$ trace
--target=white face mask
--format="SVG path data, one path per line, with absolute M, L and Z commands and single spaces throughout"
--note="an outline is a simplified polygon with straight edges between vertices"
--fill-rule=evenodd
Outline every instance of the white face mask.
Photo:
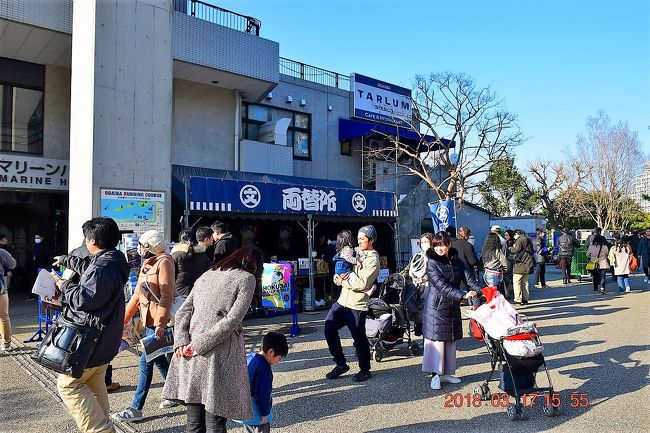
M 40 244 L 42 240 L 39 238 L 40 239 L 36 239 L 33 241 L 37 244 Z
M 425 252 L 431 248 L 431 247 L 430 243 L 426 242 L 421 242 L 420 246 L 423 252 L 424 250 Z

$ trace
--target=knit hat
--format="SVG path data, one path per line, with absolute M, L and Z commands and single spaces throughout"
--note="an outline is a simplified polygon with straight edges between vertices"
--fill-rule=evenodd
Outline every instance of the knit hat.
M 365 235 L 369 240 L 374 241 L 377 239 L 377 232 L 374 226 L 372 225 L 368 225 L 359 229 L 359 233 L 361 233 Z
M 166 248 L 164 241 L 163 235 L 159 232 L 155 230 L 149 230 L 142 234 L 139 239 L 139 243 L 147 250 L 154 254 L 158 254 L 164 252 Z

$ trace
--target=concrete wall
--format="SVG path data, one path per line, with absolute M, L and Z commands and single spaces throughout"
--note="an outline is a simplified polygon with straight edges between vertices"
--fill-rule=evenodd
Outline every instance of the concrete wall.
M 234 166 L 234 144 L 235 112 L 236 108 L 234 91 L 187 81 L 175 79 L 173 94 L 173 131 L 171 156 L 173 164 L 233 170 Z
M 271 100 L 265 99 L 262 103 L 266 105 L 273 105 L 278 107 L 311 114 L 312 133 L 311 138 L 311 161 L 294 160 L 293 175 L 302 177 L 344 180 L 357 187 L 361 186 L 360 172 L 361 160 L 359 152 L 352 152 L 352 156 L 340 155 L 340 143 L 338 139 L 339 118 L 350 118 L 349 92 L 331 87 L 314 83 L 281 74 L 279 84 L 272 91 L 273 96 Z M 286 103 L 286 96 L 292 96 L 293 103 Z M 301 99 L 305 99 L 306 105 L 302 108 L 299 103 Z M 332 106 L 332 111 L 328 111 L 328 106 Z
M 71 73 L 71 69 L 49 65 L 45 66 L 44 111 L 44 124 L 43 128 L 44 140 L 43 156 L 48 158 L 69 159 L 70 137 L 70 95 Z
M 71 95 L 70 164 L 70 203 L 69 222 L 70 233 L 76 234 L 70 239 L 70 245 L 78 243 L 77 229 L 86 220 L 99 213 L 99 193 L 101 187 L 163 191 L 166 195 L 166 233 L 169 238 L 171 196 L 172 66 L 171 43 L 171 4 L 169 0 L 138 0 L 130 2 L 109 2 L 101 0 L 89 0 L 75 3 L 73 21 L 73 39 Z

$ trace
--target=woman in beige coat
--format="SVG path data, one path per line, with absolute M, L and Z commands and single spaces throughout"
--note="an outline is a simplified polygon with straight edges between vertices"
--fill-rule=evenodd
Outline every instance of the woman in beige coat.
M 263 270 L 263 257 L 261 251 L 254 247 L 245 247 L 237 250 L 228 257 L 215 265 L 196 280 L 192 291 L 175 316 L 175 352 L 163 391 L 163 398 L 182 403 L 187 406 L 187 421 L 186 432 L 225 432 L 227 419 L 250 419 L 252 415 L 248 373 L 245 355 L 242 321 L 249 307 Z
M 595 293 L 600 290 L 601 295 L 605 293 L 606 273 L 610 266 L 608 259 L 609 250 L 606 239 L 601 235 L 596 235 L 593 239 L 591 245 L 589 245 L 586 254 L 589 261 L 597 261 L 595 269 L 590 271 L 592 275 L 593 289 Z
M 613 271 L 615 276 L 617 277 L 617 281 L 620 293 L 629 292 L 631 291 L 629 275 L 631 273 L 630 264 L 631 249 L 630 244 L 619 239 L 610 251 L 610 262 L 614 269 Z

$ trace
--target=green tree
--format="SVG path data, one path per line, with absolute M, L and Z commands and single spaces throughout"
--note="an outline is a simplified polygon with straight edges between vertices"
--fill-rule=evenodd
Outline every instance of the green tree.
M 539 195 L 528 186 L 524 177 L 515 165 L 514 157 L 507 156 L 494 162 L 490 167 L 485 180 L 479 184 L 478 190 L 481 195 L 484 206 L 493 213 L 500 216 L 509 216 L 520 215 L 524 213 L 533 213 L 539 206 Z

